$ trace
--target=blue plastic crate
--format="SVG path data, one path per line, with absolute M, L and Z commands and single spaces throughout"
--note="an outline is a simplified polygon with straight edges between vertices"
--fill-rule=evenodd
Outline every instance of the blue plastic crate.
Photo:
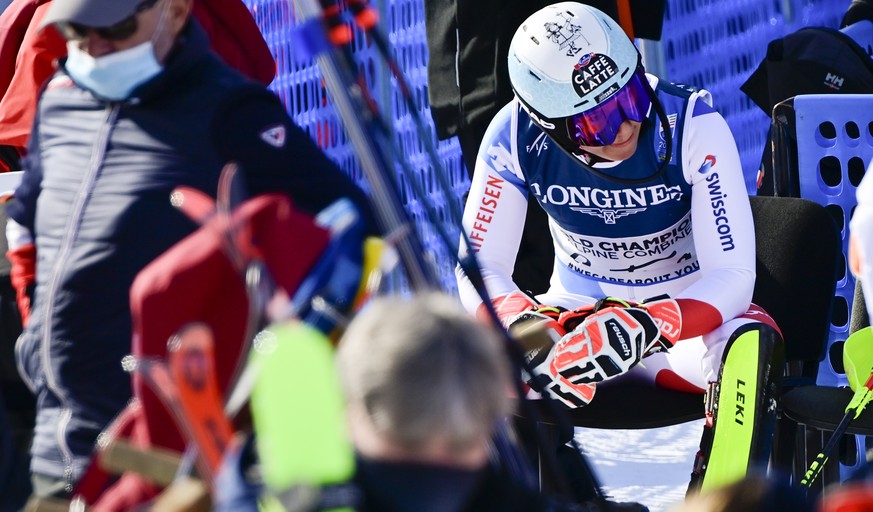
M 795 97 L 796 127 L 800 192 L 801 196 L 827 206 L 841 229 L 841 243 L 843 254 L 827 354 L 819 369 L 818 384 L 833 386 L 847 386 L 847 379 L 842 371 L 842 346 L 849 333 L 849 319 L 856 279 L 848 272 L 846 255 L 848 249 L 849 221 L 856 202 L 856 190 L 873 156 L 873 95 L 803 95 Z M 853 466 L 842 466 L 842 473 L 846 474 L 863 464 L 864 457 L 858 456 Z M 856 454 L 865 454 L 865 443 L 862 437 L 855 440 Z
M 873 120 L 873 95 L 802 95 L 795 98 L 796 128 L 800 192 L 801 196 L 828 206 L 841 229 L 841 239 L 843 254 L 847 253 L 849 232 L 848 225 L 856 200 L 855 192 L 873 156 L 873 135 L 870 131 L 870 124 Z M 831 343 L 844 341 L 848 334 L 848 313 L 843 311 L 844 306 L 850 310 L 856 280 L 847 269 L 844 256 L 840 280 L 837 285 L 837 294 L 840 298 L 831 331 Z M 841 366 L 841 362 L 832 364 L 830 354 L 820 370 L 819 383 L 826 385 L 846 385 L 845 375 L 834 371 Z M 832 356 L 842 358 L 840 352 Z

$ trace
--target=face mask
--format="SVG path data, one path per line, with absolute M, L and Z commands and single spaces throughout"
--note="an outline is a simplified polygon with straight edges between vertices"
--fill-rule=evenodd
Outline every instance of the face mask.
M 163 68 L 156 59 L 152 41 L 147 41 L 134 47 L 95 58 L 79 48 L 78 43 L 71 41 L 67 43 L 68 56 L 65 65 L 65 70 L 75 83 L 91 91 L 98 96 L 111 100 L 126 100 L 135 88 L 160 73 Z
M 95 58 L 79 48 L 79 45 L 72 41 L 67 42 L 68 57 L 64 67 L 70 77 L 79 85 L 91 91 L 98 96 L 110 100 L 124 100 L 129 98 L 135 88 L 159 74 L 163 68 L 156 58 L 154 43 L 165 26 L 168 3 L 164 3 L 161 9 L 158 23 L 150 40 L 134 47 Z

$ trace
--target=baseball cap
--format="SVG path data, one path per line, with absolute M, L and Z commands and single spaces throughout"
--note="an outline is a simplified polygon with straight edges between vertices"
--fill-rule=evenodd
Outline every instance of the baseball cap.
M 70 22 L 91 27 L 105 27 L 117 23 L 135 13 L 142 0 L 52 0 L 47 12 L 41 23 L 41 26 L 62 22 Z

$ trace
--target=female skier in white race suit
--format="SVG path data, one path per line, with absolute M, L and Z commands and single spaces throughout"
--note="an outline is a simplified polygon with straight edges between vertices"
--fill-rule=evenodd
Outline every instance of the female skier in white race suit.
M 598 382 L 614 378 L 644 380 L 659 386 L 699 394 L 720 380 L 720 368 L 734 339 L 751 329 L 759 333 L 751 343 L 760 344 L 759 360 L 743 361 L 761 378 L 752 384 L 762 388 L 782 370 L 768 371 L 772 359 L 781 364 L 781 339 L 773 320 L 751 301 L 755 278 L 755 243 L 752 218 L 736 144 L 724 119 L 713 109 L 709 92 L 665 82 L 645 72 L 637 49 L 616 23 L 597 9 L 570 1 L 549 6 L 530 16 L 516 32 L 509 49 L 510 78 L 516 97 L 494 117 L 481 146 L 462 225 L 477 256 L 492 303 L 506 325 L 537 318 L 552 327 L 556 343 L 549 349 L 529 354 L 540 384 L 568 407 L 579 407 L 593 400 Z M 528 193 L 535 196 L 548 215 L 556 255 L 549 291 L 533 299 L 516 287 L 511 275 L 522 230 Z M 463 272 L 457 271 L 459 290 L 464 307 L 481 315 L 484 304 Z M 756 409 L 772 424 L 772 393 L 757 393 L 765 403 Z M 751 457 L 763 449 L 747 446 Z M 699 470 L 707 465 L 705 447 Z M 647 355 L 645 365 L 636 364 Z

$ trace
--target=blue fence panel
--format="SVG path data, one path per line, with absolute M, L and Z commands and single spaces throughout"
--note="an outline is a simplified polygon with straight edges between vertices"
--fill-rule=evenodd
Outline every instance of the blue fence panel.
M 856 190 L 873 156 L 873 136 L 870 129 L 873 118 L 873 95 L 808 95 L 796 97 L 795 102 L 799 176 L 801 196 L 826 205 L 840 227 L 843 255 L 840 277 L 837 288 L 827 355 L 819 370 L 818 384 L 845 387 L 847 382 L 842 363 L 842 347 L 849 333 L 849 320 L 855 284 L 855 279 L 848 270 L 846 258 L 849 234 L 848 226 L 856 201 Z M 843 472 L 847 473 L 863 463 L 863 457 L 857 456 L 867 451 L 862 439 L 855 439 L 855 464 L 843 465 Z
M 280 98 L 292 117 L 340 167 L 366 190 L 368 186 L 360 170 L 352 147 L 334 110 L 323 82 L 321 73 L 313 59 L 297 51 L 294 41 L 295 33 L 295 18 L 289 2 L 285 0 L 246 0 L 247 4 L 272 52 L 277 64 L 277 76 L 269 87 Z M 373 50 L 360 43 L 365 38 L 356 30 L 355 37 L 355 53 L 366 70 L 368 63 L 373 61 Z M 375 73 L 365 74 L 370 88 L 378 87 Z
M 403 71 L 421 118 L 425 123 L 428 138 L 433 141 L 440 159 L 446 181 L 450 186 L 448 197 L 441 188 L 415 121 L 393 78 L 390 84 L 393 126 L 403 152 L 413 171 L 412 177 L 401 173 L 401 192 L 408 210 L 419 228 L 419 233 L 439 276 L 444 289 L 454 291 L 456 287 L 454 275 L 454 261 L 460 234 L 458 225 L 451 217 L 452 200 L 457 211 L 463 210 L 463 198 L 469 187 L 469 180 L 461 158 L 460 148 L 455 138 L 437 144 L 429 106 L 427 102 L 427 63 L 428 53 L 425 35 L 424 3 L 420 0 L 394 0 L 387 5 L 387 28 L 395 59 Z M 451 246 L 446 248 L 425 208 L 430 208 L 443 229 L 448 233 Z M 409 182 L 412 178 L 417 180 L 418 186 L 424 193 L 424 197 L 418 197 Z
M 843 255 L 832 324 L 828 355 L 820 370 L 819 384 L 846 386 L 847 382 L 842 365 L 842 345 L 849 333 L 849 316 L 856 281 L 847 269 L 848 227 L 852 212 L 856 204 L 856 189 L 873 157 L 873 135 L 870 130 L 873 119 L 873 95 L 802 95 L 795 98 L 796 128 L 800 190 L 801 196 L 827 206 L 841 229 Z

